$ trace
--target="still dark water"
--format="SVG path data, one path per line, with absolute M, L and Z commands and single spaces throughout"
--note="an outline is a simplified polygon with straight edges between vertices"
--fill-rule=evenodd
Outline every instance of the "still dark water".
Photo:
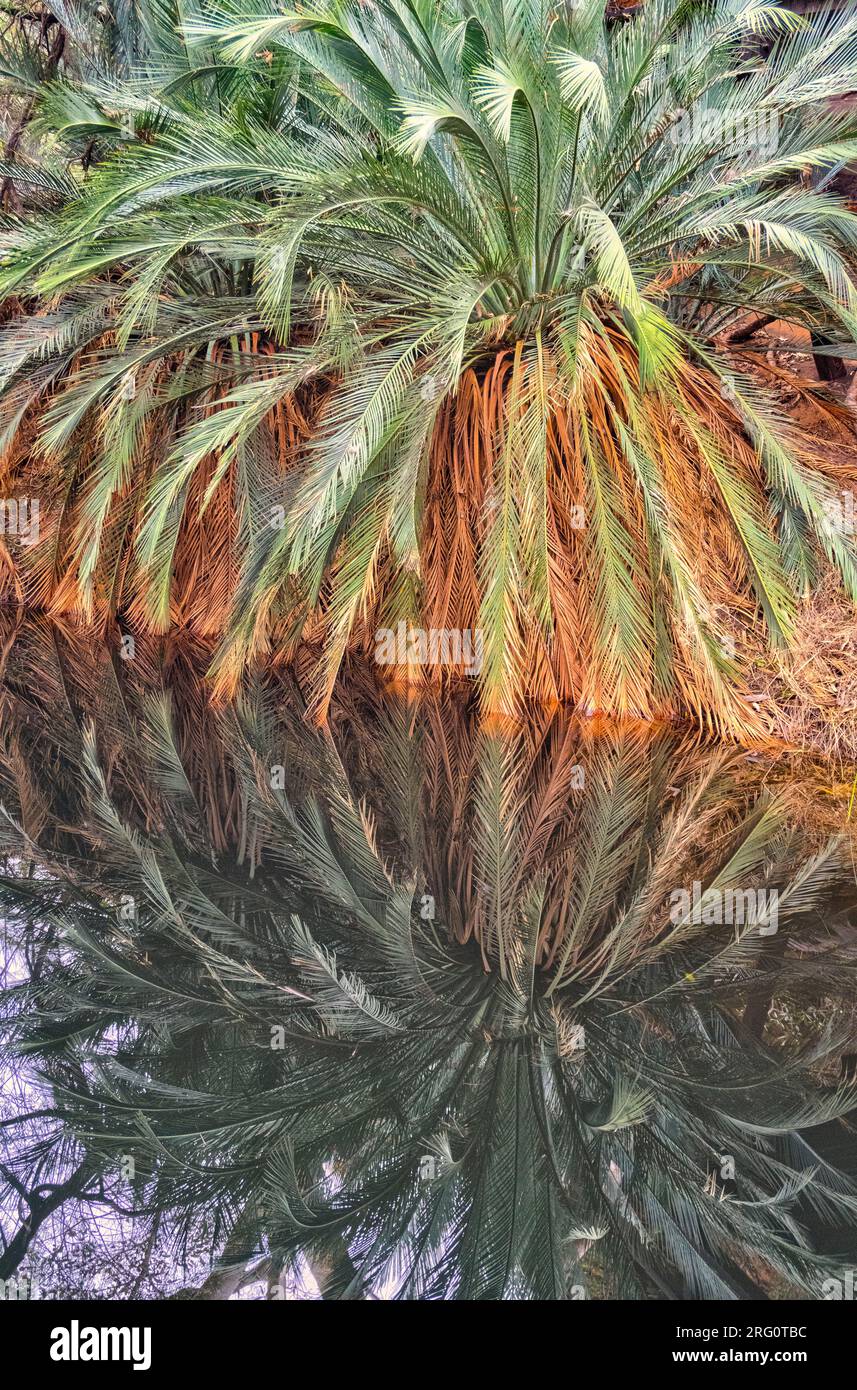
M 36 624 L 7 639 L 2 670 L 3 1044 L 0 1096 L 0 1273 L 7 1296 L 503 1299 L 845 1298 L 857 1259 L 855 854 L 846 786 L 768 759 L 637 726 L 610 729 L 535 711 L 526 727 L 485 726 L 465 694 L 398 696 L 357 675 L 344 686 L 325 731 L 308 724 L 296 678 L 272 672 L 228 708 L 207 703 L 202 656 L 179 648 L 135 648 L 132 659 Z

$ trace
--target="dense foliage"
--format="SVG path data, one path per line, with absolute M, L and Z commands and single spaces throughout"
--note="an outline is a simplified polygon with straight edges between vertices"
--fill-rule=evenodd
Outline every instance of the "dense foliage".
M 0 338 L 4 444 L 13 485 L 42 497 L 42 540 L 14 554 L 17 592 L 55 612 L 123 616 L 137 631 L 183 625 L 220 642 L 215 671 L 226 689 L 254 656 L 308 642 L 321 652 L 315 695 L 323 710 L 346 650 L 371 649 L 376 626 L 404 621 L 484 633 L 483 693 L 494 709 L 525 695 L 559 696 L 611 711 L 689 710 L 734 733 L 754 728 L 745 679 L 723 640 L 722 603 L 788 644 L 798 599 L 829 563 L 857 595 L 854 540 L 828 522 L 839 475 L 815 437 L 785 417 L 762 380 L 725 352 L 727 334 L 751 312 L 854 340 L 856 217 L 830 189 L 830 174 L 857 151 L 854 114 L 835 98 L 857 87 L 857 17 L 844 11 L 803 19 L 762 0 L 647 0 L 630 19 L 606 19 L 602 0 L 547 4 L 547 0 L 320 0 L 304 3 L 138 0 L 114 8 L 72 2 L 7 26 L 3 61 L 17 122 L 6 148 L 3 289 L 10 317 Z

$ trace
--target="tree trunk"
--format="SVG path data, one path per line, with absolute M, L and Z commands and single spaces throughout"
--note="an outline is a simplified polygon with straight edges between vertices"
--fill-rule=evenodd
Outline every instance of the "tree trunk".
M 17 1270 L 28 1251 L 40 1227 L 47 1218 L 66 1201 L 83 1194 L 92 1175 L 92 1171 L 88 1163 L 82 1163 L 65 1183 L 53 1187 L 45 1198 L 39 1195 L 39 1188 L 29 1193 L 21 1188 L 21 1194 L 30 1210 L 30 1218 L 23 1223 L 0 1256 L 0 1279 L 10 1278 Z

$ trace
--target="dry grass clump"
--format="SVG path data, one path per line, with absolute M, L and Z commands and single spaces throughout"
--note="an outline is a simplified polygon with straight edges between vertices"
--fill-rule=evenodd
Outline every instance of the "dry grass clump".
M 857 613 L 835 574 L 829 568 L 798 607 L 792 642 L 787 649 L 772 648 L 751 609 L 721 604 L 714 615 L 721 630 L 731 638 L 735 662 L 744 677 L 747 702 L 774 744 L 806 754 L 811 761 L 825 760 L 850 790 L 857 764 Z M 743 365 L 774 395 L 795 426 L 813 438 L 813 447 L 831 490 L 846 506 L 849 494 L 857 498 L 857 414 L 843 399 L 855 396 L 857 371 L 834 389 L 816 380 L 811 356 L 794 357 L 780 350 L 743 354 Z M 778 344 L 775 324 L 760 340 Z M 799 340 L 807 348 L 808 333 Z
M 857 618 L 852 605 L 831 576 L 800 607 L 793 645 L 786 651 L 769 651 L 754 660 L 761 707 L 766 710 L 772 733 L 790 746 L 822 756 L 843 768 L 857 764 Z

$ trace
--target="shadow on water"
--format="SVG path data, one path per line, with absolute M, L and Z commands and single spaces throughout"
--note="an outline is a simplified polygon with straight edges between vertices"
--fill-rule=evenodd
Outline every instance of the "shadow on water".
M 306 723 L 297 686 L 273 674 L 229 707 L 212 709 L 192 651 L 139 651 L 132 662 L 37 623 L 19 633 L 4 666 L 2 768 L 5 946 L 0 1279 L 21 1279 L 38 1266 L 49 1296 L 323 1297 L 712 1299 L 839 1296 L 857 1257 L 854 843 L 842 812 L 788 768 L 661 730 L 593 727 L 552 712 L 522 727 L 486 728 L 463 697 L 383 698 L 368 679 L 343 693 L 324 732 Z

